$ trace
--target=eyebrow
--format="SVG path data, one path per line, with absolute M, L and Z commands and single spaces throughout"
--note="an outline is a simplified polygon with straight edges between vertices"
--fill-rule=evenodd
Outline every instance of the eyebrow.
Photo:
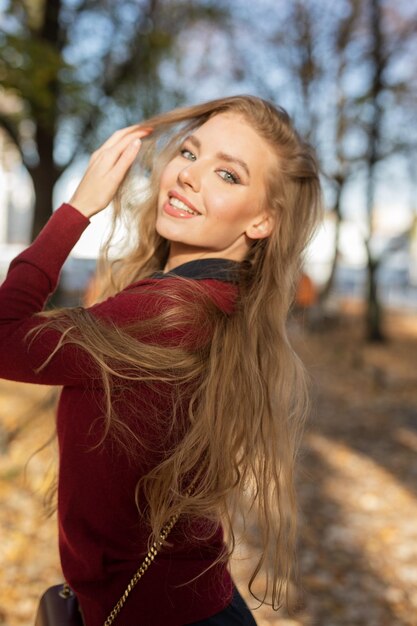
M 216 157 L 224 161 L 237 163 L 239 165 L 244 169 L 250 179 L 250 173 L 249 168 L 245 161 L 236 157 L 223 152 L 217 152 Z M 199 139 L 193 135 L 190 135 L 185 138 L 185 141 L 188 141 L 194 145 L 198 148 L 201 148 L 201 143 Z

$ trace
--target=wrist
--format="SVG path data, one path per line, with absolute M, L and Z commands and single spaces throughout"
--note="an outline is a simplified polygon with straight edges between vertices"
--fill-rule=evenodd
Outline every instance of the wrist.
M 80 213 L 85 217 L 89 219 L 96 213 L 98 212 L 98 210 L 90 207 L 85 206 L 82 202 L 78 201 L 76 197 L 74 195 L 68 202 L 68 204 L 78 211 Z

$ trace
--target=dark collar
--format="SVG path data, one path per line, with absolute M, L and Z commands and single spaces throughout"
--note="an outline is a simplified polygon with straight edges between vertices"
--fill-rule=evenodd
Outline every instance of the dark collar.
M 161 279 L 176 276 L 195 279 L 199 280 L 204 279 L 213 279 L 228 282 L 233 282 L 237 283 L 239 279 L 238 277 L 240 264 L 238 261 L 234 261 L 222 258 L 205 258 L 184 263 L 165 273 L 161 271 L 154 273 L 151 278 L 156 278 Z

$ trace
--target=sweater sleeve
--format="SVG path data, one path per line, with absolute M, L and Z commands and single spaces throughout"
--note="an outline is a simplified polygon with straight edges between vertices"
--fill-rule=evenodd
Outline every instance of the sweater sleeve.
M 26 339 L 27 332 L 39 325 L 41 319 L 37 314 L 42 311 L 48 298 L 56 288 L 62 266 L 77 241 L 90 222 L 87 218 L 71 205 L 63 204 L 51 217 L 35 241 L 12 261 L 6 278 L 0 288 L 0 377 L 12 380 L 43 384 L 72 384 L 79 375 L 74 368 L 74 361 L 66 364 L 61 359 L 55 360 L 53 366 L 46 368 L 45 372 L 37 373 L 35 371 L 49 355 L 57 344 L 60 338 L 58 331 L 47 331 L 32 341 Z M 76 350 L 73 350 L 73 360 L 77 357 Z
M 56 287 L 62 266 L 73 247 L 89 223 L 88 219 L 70 205 L 64 204 L 55 212 L 34 242 L 12 261 L 6 278 L 0 289 L 0 378 L 29 383 L 52 385 L 85 385 L 101 378 L 98 366 L 83 348 L 70 342 L 60 345 L 62 333 L 48 325 L 48 318 L 40 315 L 49 297 Z M 122 328 L 153 316 L 171 305 L 170 293 L 175 279 L 161 281 L 146 279 L 126 288 L 114 296 L 85 310 L 94 321 Z M 194 324 L 191 319 L 189 325 L 185 324 L 182 329 L 169 328 L 154 335 L 141 335 L 142 341 L 155 342 L 161 345 L 175 345 L 194 342 Z M 35 328 L 41 330 L 28 336 L 29 331 Z M 65 308 L 61 314 L 65 323 Z
M 53 385 L 84 385 L 101 378 L 98 366 L 83 348 L 70 342 L 60 345 L 62 332 L 50 327 L 47 318 L 40 315 L 50 294 L 55 290 L 63 263 L 90 221 L 72 206 L 64 204 L 52 216 L 33 244 L 12 261 L 6 278 L 0 289 L 0 378 L 31 383 Z M 93 323 L 98 322 L 122 328 L 153 317 L 171 306 L 182 283 L 174 277 L 163 280 L 146 279 L 129 286 L 119 293 L 103 302 L 86 309 Z M 195 347 L 208 341 L 206 324 L 196 324 L 194 319 L 190 317 L 149 335 L 145 332 L 139 336 L 141 340 L 164 346 L 173 345 Z M 205 280 L 205 292 L 221 308 L 226 310 L 233 298 L 234 288 L 215 280 Z M 28 336 L 28 332 L 35 328 L 41 331 Z M 191 292 L 187 289 L 186 296 L 191 298 Z M 65 323 L 65 308 L 62 314 Z

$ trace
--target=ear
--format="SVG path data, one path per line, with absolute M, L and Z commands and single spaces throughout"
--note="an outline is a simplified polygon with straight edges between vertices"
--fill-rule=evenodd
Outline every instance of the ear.
M 246 230 L 245 233 L 250 239 L 261 239 L 270 236 L 272 232 L 275 225 L 275 220 L 271 214 L 264 213 L 266 214 L 259 216 L 257 220 L 251 223 Z

